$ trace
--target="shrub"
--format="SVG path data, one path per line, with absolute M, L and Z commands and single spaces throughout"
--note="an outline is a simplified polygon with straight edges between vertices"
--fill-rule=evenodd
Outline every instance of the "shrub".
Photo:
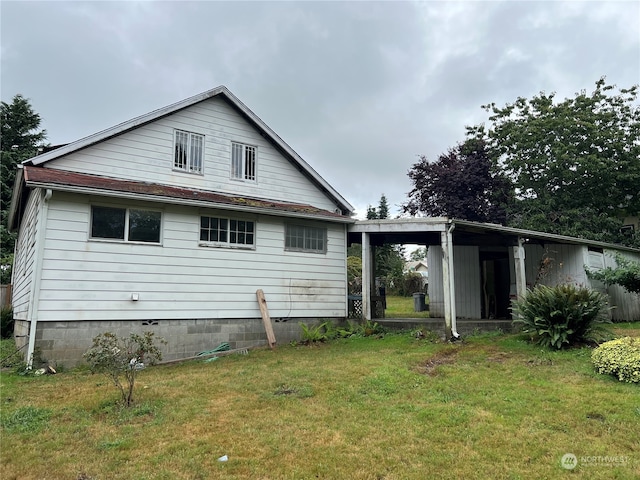
M 513 303 L 514 324 L 522 324 L 522 332 L 531 334 L 533 339 L 537 344 L 547 347 L 561 348 L 583 342 L 590 342 L 597 341 L 607 338 L 608 333 L 603 324 L 610 323 L 608 316 L 608 304 L 606 296 L 594 290 L 569 284 L 552 287 L 540 285 L 528 291 L 524 298 Z
M 631 383 L 640 383 L 640 338 L 625 337 L 604 343 L 594 350 L 591 355 L 592 361 L 598 373 L 614 375 L 621 381 Z
M 13 336 L 14 324 L 13 311 L 11 307 L 2 307 L 0 311 L 0 334 L 1 338 L 10 338 Z
M 92 347 L 83 355 L 89 364 L 93 372 L 103 373 L 112 380 L 114 384 L 120 391 L 124 406 L 128 407 L 132 406 L 135 380 L 139 371 L 145 368 L 145 362 L 151 365 L 162 359 L 162 354 L 155 342 L 154 332 L 146 332 L 142 335 L 132 333 L 127 337 L 118 337 L 110 332 L 106 332 L 94 337 Z M 165 340 L 161 338 L 157 341 L 167 344 Z M 121 381 L 122 376 L 125 380 L 126 386 Z
M 327 332 L 328 328 L 330 329 L 329 325 L 333 326 L 329 321 L 315 325 L 309 326 L 303 322 L 299 322 L 299 324 L 302 329 L 302 343 L 309 344 L 319 342 L 323 342 L 329 339 Z

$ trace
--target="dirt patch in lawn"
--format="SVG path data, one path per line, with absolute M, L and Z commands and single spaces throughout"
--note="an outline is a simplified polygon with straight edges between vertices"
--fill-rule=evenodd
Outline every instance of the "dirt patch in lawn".
M 451 347 L 440 351 L 417 367 L 417 370 L 421 373 L 431 376 L 436 376 L 438 372 L 438 367 L 445 365 L 454 363 L 459 353 L 459 348 L 455 347 Z

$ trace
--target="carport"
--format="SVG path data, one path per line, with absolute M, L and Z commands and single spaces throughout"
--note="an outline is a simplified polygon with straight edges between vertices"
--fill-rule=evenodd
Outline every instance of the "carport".
M 527 288 L 527 269 L 525 259 L 525 245 L 548 245 L 552 244 L 594 246 L 602 253 L 602 247 L 620 247 L 593 241 L 490 224 L 451 219 L 444 217 L 406 218 L 388 220 L 368 220 L 358 221 L 348 226 L 348 244 L 359 243 L 362 247 L 362 314 L 364 319 L 372 320 L 372 293 L 375 289 L 374 267 L 373 263 L 375 248 L 387 244 L 413 244 L 430 247 L 429 268 L 438 271 L 437 278 L 430 276 L 430 290 L 432 280 L 438 281 L 433 290 L 441 289 L 438 293 L 438 298 L 442 298 L 443 314 L 445 326 L 445 334 L 448 339 L 458 337 L 456 303 L 456 284 L 460 283 L 464 289 L 460 295 L 468 295 L 471 301 L 475 302 L 475 311 L 479 312 L 476 321 L 493 318 L 487 312 L 498 309 L 502 312 L 509 310 L 511 299 L 523 297 Z M 489 299 L 484 303 L 481 299 L 483 293 L 481 288 L 467 289 L 464 282 L 470 277 L 479 287 L 486 266 L 491 266 L 494 275 L 504 277 L 500 284 L 495 283 L 496 306 Z M 461 256 L 467 251 L 474 251 L 468 262 L 465 258 L 459 258 L 454 269 L 454 245 Z M 532 258 L 528 263 L 529 270 L 536 270 L 540 259 Z M 529 272 L 530 282 L 535 276 L 535 272 Z M 465 304 L 465 299 L 461 298 L 459 303 Z M 456 280 L 456 272 L 462 278 Z M 470 316 L 463 314 L 462 319 Z

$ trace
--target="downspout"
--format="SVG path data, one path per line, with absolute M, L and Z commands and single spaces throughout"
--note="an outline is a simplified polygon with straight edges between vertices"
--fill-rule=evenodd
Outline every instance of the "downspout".
M 453 249 L 453 236 L 452 234 L 455 228 L 455 224 L 450 220 L 449 226 L 447 229 L 447 242 L 449 250 L 449 254 L 448 258 L 449 268 L 450 294 L 451 325 L 452 335 L 452 339 L 455 340 L 461 338 L 457 331 L 455 296 L 455 277 L 454 272 Z
M 52 189 L 46 189 L 43 199 L 44 201 L 40 213 L 40 218 L 38 236 L 36 259 L 33 271 L 34 277 L 32 301 L 30 309 L 31 315 L 28 349 L 27 352 L 27 368 L 32 370 L 33 364 L 33 357 L 35 349 L 35 345 L 39 307 L 40 285 L 40 280 L 42 276 L 41 268 L 42 264 L 42 258 L 44 254 L 44 244 L 46 237 L 46 229 L 48 213 L 48 203 L 52 195 Z

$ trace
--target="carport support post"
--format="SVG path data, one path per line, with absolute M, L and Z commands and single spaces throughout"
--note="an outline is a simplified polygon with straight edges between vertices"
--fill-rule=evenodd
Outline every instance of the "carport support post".
M 520 300 L 526 295 L 526 281 L 525 258 L 524 239 L 519 236 L 517 246 L 513 246 L 514 254 L 514 258 L 516 287 L 517 299 Z
M 363 232 L 362 235 L 362 314 L 364 320 L 372 320 L 371 307 L 371 285 L 373 277 L 372 266 L 372 258 L 370 240 L 369 234 Z
M 455 300 L 453 297 L 454 288 L 453 287 L 454 278 L 453 273 L 449 267 L 453 265 L 452 258 L 452 243 L 449 242 L 450 236 L 450 232 L 446 231 L 441 233 L 441 244 L 443 256 L 442 261 L 443 282 L 444 302 L 445 330 L 445 335 L 448 340 L 452 338 L 452 319 L 455 315 Z

